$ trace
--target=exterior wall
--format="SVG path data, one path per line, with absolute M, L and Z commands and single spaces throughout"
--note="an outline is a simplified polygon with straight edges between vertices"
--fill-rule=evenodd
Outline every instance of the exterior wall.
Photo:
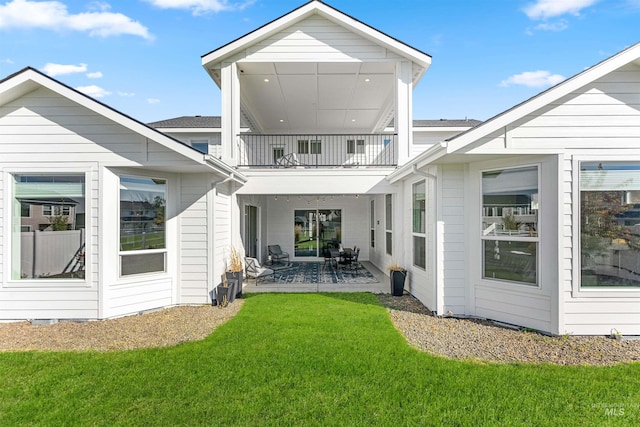
M 179 249 L 180 270 L 179 295 L 178 302 L 182 304 L 198 304 L 210 302 L 209 292 L 212 288 L 210 269 L 212 268 L 209 242 L 212 235 L 212 221 L 209 217 L 209 208 L 211 201 L 209 196 L 211 177 L 207 174 L 182 174 L 180 181 L 180 226 L 179 238 L 180 242 Z
M 468 277 L 468 248 L 470 244 L 465 224 L 465 196 L 466 166 L 462 164 L 452 164 L 450 165 L 443 165 L 438 169 L 437 194 L 438 207 L 436 229 L 436 244 L 435 248 L 437 260 L 436 264 L 437 274 L 437 304 L 435 308 L 440 315 L 467 313 L 466 300 Z
M 396 59 L 397 55 L 390 52 L 375 43 L 357 35 L 347 29 L 318 16 L 313 16 L 289 27 L 277 34 L 248 48 L 245 54 L 245 59 L 249 61 L 270 61 L 277 57 L 279 61 L 295 60 L 328 61 L 347 60 L 355 58 L 364 59 Z
M 406 289 L 432 311 L 436 311 L 435 266 L 435 223 L 436 205 L 434 181 L 430 178 L 414 176 L 405 181 L 403 191 L 403 208 L 401 212 L 402 221 L 404 225 L 403 238 L 401 243 L 403 256 L 399 262 L 408 272 Z M 425 181 L 426 196 L 426 222 L 425 227 L 426 243 L 426 256 L 425 269 L 413 265 L 413 204 L 412 185 L 421 181 Z
M 235 196 L 232 191 L 230 183 L 222 183 L 215 186 L 215 200 L 213 210 L 213 225 L 214 223 L 213 238 L 214 252 L 213 287 L 222 282 L 223 275 L 227 267 L 232 246 L 232 205 L 235 201 Z
M 412 158 L 420 154 L 432 146 L 456 135 L 462 132 L 462 130 L 442 130 L 436 127 L 432 128 L 423 128 L 417 131 L 414 127 L 413 134 L 413 143 L 411 147 L 410 154 Z
M 350 247 L 357 246 L 361 248 L 360 260 L 369 260 L 369 197 L 361 196 L 356 199 L 354 195 L 344 195 L 326 196 L 316 202 L 316 196 L 307 195 L 302 197 L 291 196 L 287 202 L 286 197 L 267 198 L 268 225 L 266 245 L 279 244 L 284 252 L 288 252 L 293 260 L 306 261 L 314 259 L 309 257 L 294 258 L 294 210 L 299 209 L 303 210 L 310 209 L 342 209 L 342 241 L 344 245 Z
M 141 166 L 161 169 L 163 165 L 175 166 L 188 163 L 181 156 L 45 88 L 41 88 L 0 107 L 0 248 L 0 319 L 93 319 L 117 316 L 177 303 L 177 259 L 179 206 L 177 202 L 179 175 L 146 171 Z M 10 254 L 10 206 L 12 173 L 84 173 L 86 190 L 86 280 L 10 280 L 9 262 Z M 167 273 L 137 275 L 119 279 L 118 236 L 119 222 L 118 204 L 119 196 L 118 173 L 167 178 L 169 183 L 167 207 Z
M 474 163 L 469 166 L 468 182 L 466 186 L 465 201 L 469 201 L 465 208 L 465 217 L 469 226 L 467 234 L 468 239 L 469 287 L 468 314 L 533 328 L 552 333 L 558 333 L 558 245 L 557 241 L 558 229 L 558 205 L 557 160 L 556 156 L 537 157 L 529 156 L 520 156 L 511 159 Z M 481 180 L 482 171 L 517 167 L 526 165 L 538 165 L 540 204 L 538 230 L 540 238 L 538 244 L 537 285 L 527 285 L 487 278 L 482 278 L 482 244 L 481 238 L 482 220 L 480 215 L 482 199 Z

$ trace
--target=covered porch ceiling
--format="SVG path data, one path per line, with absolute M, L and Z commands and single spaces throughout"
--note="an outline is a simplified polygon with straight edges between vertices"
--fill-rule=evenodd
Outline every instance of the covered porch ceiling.
M 367 133 L 380 132 L 393 119 L 395 102 L 395 63 L 391 62 L 238 62 L 237 67 L 240 83 L 241 111 L 255 133 Z

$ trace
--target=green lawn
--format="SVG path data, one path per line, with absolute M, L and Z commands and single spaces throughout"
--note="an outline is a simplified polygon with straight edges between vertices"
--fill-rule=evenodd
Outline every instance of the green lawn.
M 260 294 L 249 296 L 239 314 L 204 340 L 172 348 L 106 353 L 0 353 L 0 425 L 150 425 L 330 426 L 497 425 L 640 425 L 640 363 L 608 367 L 561 367 L 548 365 L 484 364 L 447 360 L 411 349 L 390 321 L 386 311 L 372 294 Z

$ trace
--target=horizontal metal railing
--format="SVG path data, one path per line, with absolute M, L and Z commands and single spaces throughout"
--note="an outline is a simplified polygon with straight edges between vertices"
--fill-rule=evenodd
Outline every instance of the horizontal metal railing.
M 293 134 L 254 134 L 246 133 L 238 135 L 238 167 L 273 168 L 310 167 L 314 168 L 329 167 L 356 167 L 361 166 L 388 167 L 397 165 L 396 144 L 397 134 L 368 134 L 364 135 L 344 134 L 309 134 L 305 135 Z

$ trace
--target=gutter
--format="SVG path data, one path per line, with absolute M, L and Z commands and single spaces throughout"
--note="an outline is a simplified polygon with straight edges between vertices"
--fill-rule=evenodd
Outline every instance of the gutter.
M 233 181 L 243 186 L 248 181 L 247 177 L 230 166 L 214 157 L 210 155 L 204 155 L 204 163 L 214 169 L 222 175 L 226 175 L 226 178 L 220 183 L 225 183 L 231 181 Z
M 448 142 L 444 141 L 433 145 L 408 163 L 404 165 L 386 177 L 386 178 L 390 183 L 394 183 L 404 178 L 412 173 L 416 173 L 421 176 L 421 172 L 415 172 L 419 165 L 424 166 L 442 157 L 447 154 Z

